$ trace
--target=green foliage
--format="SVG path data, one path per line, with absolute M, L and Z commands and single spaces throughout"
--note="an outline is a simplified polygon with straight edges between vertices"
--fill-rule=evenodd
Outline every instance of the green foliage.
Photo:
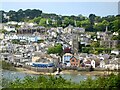
M 53 47 L 48 48 L 48 49 L 47 53 L 50 54 L 57 54 L 61 55 L 62 51 L 63 53 L 62 45 L 60 44 L 58 44 Z
M 97 23 L 97 24 L 93 26 L 96 31 L 105 31 L 106 30 L 106 26 L 109 26 L 109 22 L 105 20 L 101 21 L 103 22 Z
M 36 23 L 39 24 L 39 23 L 41 19 L 41 17 L 36 17 L 32 20 Z
M 93 41 L 90 46 L 93 47 L 99 47 L 100 46 L 100 42 L 98 41 Z
M 90 14 L 89 17 L 81 16 L 83 15 L 73 16 L 75 15 L 68 16 L 64 16 L 53 14 L 42 13 L 42 11 L 40 10 L 35 9 L 31 10 L 32 9 L 23 10 L 21 9 L 17 11 L 10 10 L 9 12 L 6 12 L 2 10 L 1 9 L 0 13 L 2 13 L 2 22 L 4 23 L 8 21 L 8 19 L 4 18 L 4 14 L 6 14 L 10 17 L 9 20 L 10 21 L 19 21 L 17 22 L 23 21 L 36 23 L 42 26 L 49 27 L 62 27 L 60 26 L 64 27 L 68 26 L 70 24 L 74 26 L 83 27 L 87 30 L 85 31 L 92 31 L 90 32 L 97 31 L 105 31 L 106 26 L 108 26 L 108 30 L 114 32 L 118 32 L 116 31 L 120 30 L 120 15 L 115 16 L 113 15 L 109 15 L 105 17 L 96 16 L 95 14 Z M 49 24 L 46 23 L 46 21 L 47 19 Z M 75 22 L 76 20 L 76 24 Z
M 2 65 L 2 69 L 9 70 L 14 70 L 12 71 L 16 70 L 14 66 L 9 63 L 4 61 L 0 61 L 0 65 Z
M 83 53 L 89 53 L 89 52 L 91 48 L 89 47 L 83 47 L 82 50 Z
M 106 77 L 99 77 L 98 79 L 94 80 L 93 80 L 90 78 L 89 78 L 85 81 L 80 83 L 81 87 L 86 88 L 86 87 L 89 88 L 104 88 L 109 89 L 107 88 L 112 89 L 120 87 L 117 85 L 120 85 L 119 83 L 120 79 L 119 78 L 120 76 L 118 75 L 116 76 L 112 74 L 110 76 Z
M 11 42 L 14 44 L 20 44 L 20 40 L 16 39 L 13 39 Z
M 39 23 L 39 25 L 44 26 L 46 26 L 46 19 L 44 18 L 42 18 Z
M 114 50 L 111 48 L 107 48 L 101 47 L 103 48 L 99 47 L 93 47 L 95 48 L 91 47 L 82 47 L 82 53 L 86 53 L 99 54 L 104 52 L 107 53 L 111 53 L 111 50 Z
M 103 23 L 99 23 L 93 26 L 96 31 L 103 31 L 105 28 Z
M 112 26 L 113 24 L 112 28 L 115 30 L 113 31 L 118 31 L 120 28 L 119 24 L 120 26 L 120 20 L 116 19 L 118 20 L 116 20 L 111 23 L 113 23 Z
M 76 22 L 77 26 L 77 27 L 81 27 L 81 22 L 79 21 Z
M 9 31 L 5 30 L 2 30 L 4 29 L 0 30 L 0 33 L 7 33 Z
M 69 24 L 74 25 L 74 21 L 73 20 L 68 18 L 69 17 L 65 17 L 64 20 L 64 25 L 65 27 L 69 25 Z
M 82 28 L 83 27 L 88 27 L 86 26 L 90 25 L 90 21 L 88 20 L 83 20 L 85 21 L 81 21 Z
M 106 26 L 110 25 L 108 24 L 110 23 L 106 20 L 103 20 L 102 23 Z
M 120 45 L 119 43 L 116 47 L 116 48 L 120 49 Z
M 91 25 L 93 25 L 95 20 L 95 16 L 96 18 L 95 14 L 90 14 L 89 17 Z
M 16 79 L 16 80 L 11 82 L 8 84 L 9 88 L 99 88 L 112 89 L 116 89 L 114 88 L 118 89 L 120 85 L 120 74 L 116 75 L 112 74 L 110 76 L 104 77 L 98 77 L 98 78 L 94 80 L 89 77 L 86 79 L 88 80 L 82 81 L 79 83 L 74 83 L 70 81 L 66 80 L 60 76 L 58 77 L 51 76 L 45 77 L 47 76 L 32 77 L 28 76 L 23 79 L 24 80 Z
M 112 35 L 114 36 L 110 39 L 113 40 L 119 40 L 119 36 L 115 35 Z

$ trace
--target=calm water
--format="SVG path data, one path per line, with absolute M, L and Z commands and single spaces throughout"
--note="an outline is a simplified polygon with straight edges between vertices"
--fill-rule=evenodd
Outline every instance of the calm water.
M 6 78 L 11 80 L 15 80 L 17 78 L 24 79 L 25 76 L 36 76 L 36 77 L 40 75 L 28 74 L 22 72 L 18 72 L 5 70 L 1 73 L 3 74 L 3 78 Z M 63 74 L 61 75 L 64 79 L 69 80 L 71 80 L 73 82 L 78 83 L 83 80 L 84 80 L 88 77 L 86 76 L 74 74 Z M 97 77 L 93 76 L 92 75 L 92 79 L 95 79 Z

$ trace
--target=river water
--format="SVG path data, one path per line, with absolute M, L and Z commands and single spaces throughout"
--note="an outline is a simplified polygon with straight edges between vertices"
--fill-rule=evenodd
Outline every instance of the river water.
M 10 80 L 15 80 L 16 78 L 23 79 L 25 78 L 23 77 L 30 76 L 35 76 L 36 77 L 40 75 L 29 74 L 21 72 L 11 71 L 5 70 L 3 71 L 2 72 L 2 77 Z M 87 79 L 88 76 L 75 74 L 64 74 L 60 75 L 65 79 L 67 80 L 71 80 L 73 82 L 78 83 L 83 80 Z M 97 77 L 93 76 L 90 78 L 94 79 Z

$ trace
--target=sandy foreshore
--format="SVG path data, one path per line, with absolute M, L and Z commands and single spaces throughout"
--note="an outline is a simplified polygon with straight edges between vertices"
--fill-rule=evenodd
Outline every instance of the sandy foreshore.
M 119 72 L 108 71 L 110 72 L 104 71 L 91 71 L 93 72 L 85 71 L 81 71 L 77 72 L 79 71 L 69 70 L 70 71 L 66 70 L 63 70 L 65 71 L 61 71 L 65 74 L 75 74 L 80 75 L 93 76 L 106 76 L 112 74 L 110 73 L 114 73 L 116 76 L 118 73 Z
M 55 73 L 47 73 L 41 72 L 37 72 L 24 68 L 16 68 L 17 71 L 30 74 L 35 74 L 39 75 L 37 74 L 42 75 L 55 75 Z
M 94 71 L 90 72 L 86 71 L 79 71 L 79 72 L 75 70 L 64 70 L 59 73 L 61 74 L 73 74 L 80 75 L 93 76 L 103 76 L 111 74 L 111 73 L 118 74 L 118 72 L 114 72 L 110 71 L 109 72 L 105 71 Z M 37 74 L 42 75 L 56 75 L 56 72 L 52 73 L 38 72 L 33 71 L 28 69 L 22 68 L 17 68 L 16 67 L 17 71 L 30 74 L 35 74 L 39 75 Z

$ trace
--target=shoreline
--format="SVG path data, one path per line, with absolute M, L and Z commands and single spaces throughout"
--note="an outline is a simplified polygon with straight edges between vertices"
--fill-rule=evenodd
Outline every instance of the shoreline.
M 116 75 L 119 73 L 115 71 L 108 71 L 110 72 L 104 71 L 90 71 L 92 72 L 87 71 L 83 71 L 71 70 L 64 70 L 59 73 L 61 74 L 71 74 L 80 75 L 93 76 L 107 76 L 112 73 L 114 73 Z M 56 75 L 56 72 L 52 73 L 41 72 L 37 72 L 24 68 L 20 68 L 16 67 L 16 71 L 25 73 L 29 74 L 42 75 Z
M 21 72 L 29 74 L 42 75 L 54 75 L 54 73 L 50 73 L 40 72 L 33 71 L 25 68 L 18 68 L 17 66 L 16 70 L 19 72 Z

